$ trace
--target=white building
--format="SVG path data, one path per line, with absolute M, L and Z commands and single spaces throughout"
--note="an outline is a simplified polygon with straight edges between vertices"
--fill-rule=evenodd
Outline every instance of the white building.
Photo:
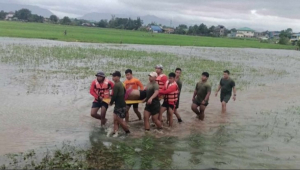
M 13 17 L 15 13 L 14 12 L 10 12 L 6 15 L 5 20 L 11 20 Z
M 247 27 L 242 27 L 244 28 L 237 29 L 236 37 L 251 38 L 253 38 L 255 33 L 255 30 L 252 29 Z

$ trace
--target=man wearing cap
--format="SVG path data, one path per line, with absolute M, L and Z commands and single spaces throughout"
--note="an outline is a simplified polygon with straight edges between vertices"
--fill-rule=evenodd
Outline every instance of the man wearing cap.
M 105 118 L 107 109 L 108 107 L 108 103 L 106 103 L 103 101 L 102 100 L 106 98 L 110 98 L 110 88 L 111 90 L 114 86 L 114 83 L 106 78 L 105 74 L 103 71 L 100 71 L 94 76 L 98 77 L 91 83 L 90 92 L 90 93 L 95 99 L 92 105 L 91 114 L 91 115 L 93 118 L 101 120 L 101 126 L 105 125 L 107 119 Z M 101 107 L 101 115 L 96 114 Z
M 162 120 L 162 115 L 166 110 L 167 112 L 167 116 L 169 123 L 169 127 L 172 127 L 173 123 L 173 115 L 178 101 L 179 89 L 177 84 L 175 80 L 176 74 L 174 73 L 170 73 L 169 75 L 169 79 L 166 83 L 165 87 L 164 88 L 159 90 L 159 94 L 165 95 L 164 96 L 164 101 L 160 110 L 159 119 L 161 122 Z
M 209 77 L 209 73 L 203 71 L 201 81 L 197 83 L 195 89 L 192 99 L 193 104 L 192 104 L 191 108 L 194 113 L 196 113 L 198 118 L 203 121 L 204 119 L 204 112 L 206 108 L 208 105 L 209 98 L 211 93 L 211 86 L 207 81 Z M 199 106 L 199 111 L 198 109 Z
M 113 88 L 113 94 L 111 99 L 110 104 L 111 105 L 115 104 L 114 111 L 114 136 L 112 137 L 117 137 L 118 135 L 118 131 L 119 125 L 122 127 L 126 134 L 129 134 L 130 132 L 126 123 L 123 119 L 126 117 L 126 113 L 127 109 L 126 110 L 125 93 L 125 89 L 122 82 L 120 80 L 121 74 L 119 71 L 115 71 L 115 72 L 111 74 L 115 83 L 114 87 Z
M 164 74 L 163 73 L 163 67 L 162 65 L 158 65 L 155 67 L 157 75 L 156 81 L 159 86 L 159 89 L 163 89 L 165 85 L 165 83 L 166 83 L 168 79 L 166 75 Z
M 156 72 L 153 72 L 149 74 L 149 82 L 146 87 L 146 99 L 143 101 L 147 103 L 146 104 L 144 112 L 144 120 L 145 130 L 148 131 L 150 130 L 150 125 L 149 120 L 150 116 L 152 117 L 152 121 L 157 125 L 155 126 L 159 129 L 162 129 L 162 126 L 160 121 L 158 119 L 159 117 L 160 105 L 161 107 L 160 102 L 158 97 L 159 91 L 159 87 L 156 81 L 157 76 L 158 76 Z

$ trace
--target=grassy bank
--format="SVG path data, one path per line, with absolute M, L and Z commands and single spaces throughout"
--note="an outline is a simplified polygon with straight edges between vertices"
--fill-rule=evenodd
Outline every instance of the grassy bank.
M 294 49 L 294 47 L 290 46 L 274 44 L 260 43 L 259 41 L 253 40 L 234 39 L 222 38 L 203 37 L 195 36 L 176 35 L 170 34 L 153 34 L 145 32 L 112 29 L 94 28 L 82 27 L 76 26 L 56 25 L 52 24 L 30 23 L 12 22 L 0 21 L 0 36 L 5 37 L 39 38 L 44 39 L 56 40 L 72 42 L 81 42 L 104 43 L 113 43 L 136 44 L 166 45 L 185 46 L 193 46 L 216 47 L 227 47 L 250 48 L 284 49 Z M 64 35 L 64 30 L 67 30 L 67 36 Z

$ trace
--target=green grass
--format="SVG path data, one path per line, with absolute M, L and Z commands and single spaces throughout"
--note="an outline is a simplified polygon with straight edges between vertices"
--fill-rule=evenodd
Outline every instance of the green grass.
M 138 44 L 164 45 L 187 46 L 221 47 L 255 48 L 280 49 L 294 49 L 294 47 L 292 46 L 273 44 L 260 43 L 259 41 L 239 39 L 217 38 L 208 37 L 192 36 L 181 35 L 163 34 L 153 34 L 145 32 L 111 29 L 93 28 L 74 26 L 56 25 L 52 24 L 30 23 L 14 22 L 0 21 L 0 36 L 5 37 L 11 37 L 34 38 L 46 39 L 63 41 L 74 42 L 108 43 Z M 69 33 L 66 37 L 63 33 L 65 29 Z

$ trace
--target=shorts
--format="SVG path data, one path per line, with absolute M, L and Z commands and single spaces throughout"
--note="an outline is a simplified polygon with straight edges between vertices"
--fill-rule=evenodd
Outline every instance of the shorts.
M 154 115 L 159 114 L 160 110 L 160 108 L 161 106 L 159 101 L 158 101 L 154 103 L 153 103 L 150 105 L 146 104 L 145 108 L 145 112 L 146 111 L 150 112 L 151 115 Z
M 128 106 L 129 108 L 133 105 L 133 108 L 136 109 L 137 109 L 139 104 L 138 103 L 136 104 L 127 104 L 127 108 Z
M 178 101 L 177 101 L 175 109 L 178 109 L 179 107 L 179 99 L 178 97 Z
M 114 114 L 115 114 L 119 117 L 123 119 L 126 117 L 126 111 L 127 111 L 126 107 L 121 107 L 123 108 L 114 108 Z
M 108 104 L 104 102 L 93 102 L 92 104 L 92 108 L 98 108 L 105 107 L 107 109 L 108 108 Z
M 223 94 L 221 93 L 220 97 L 220 101 L 222 102 L 225 101 L 223 102 L 228 103 L 231 97 L 231 94 Z
M 193 100 L 193 104 L 197 104 L 195 105 L 200 106 L 203 105 L 195 99 Z M 204 105 L 204 106 L 208 106 L 209 103 L 207 101 Z
M 162 107 L 164 107 L 168 109 L 171 108 L 173 110 L 175 110 L 176 105 L 172 105 L 167 102 L 164 101 L 162 105 Z

